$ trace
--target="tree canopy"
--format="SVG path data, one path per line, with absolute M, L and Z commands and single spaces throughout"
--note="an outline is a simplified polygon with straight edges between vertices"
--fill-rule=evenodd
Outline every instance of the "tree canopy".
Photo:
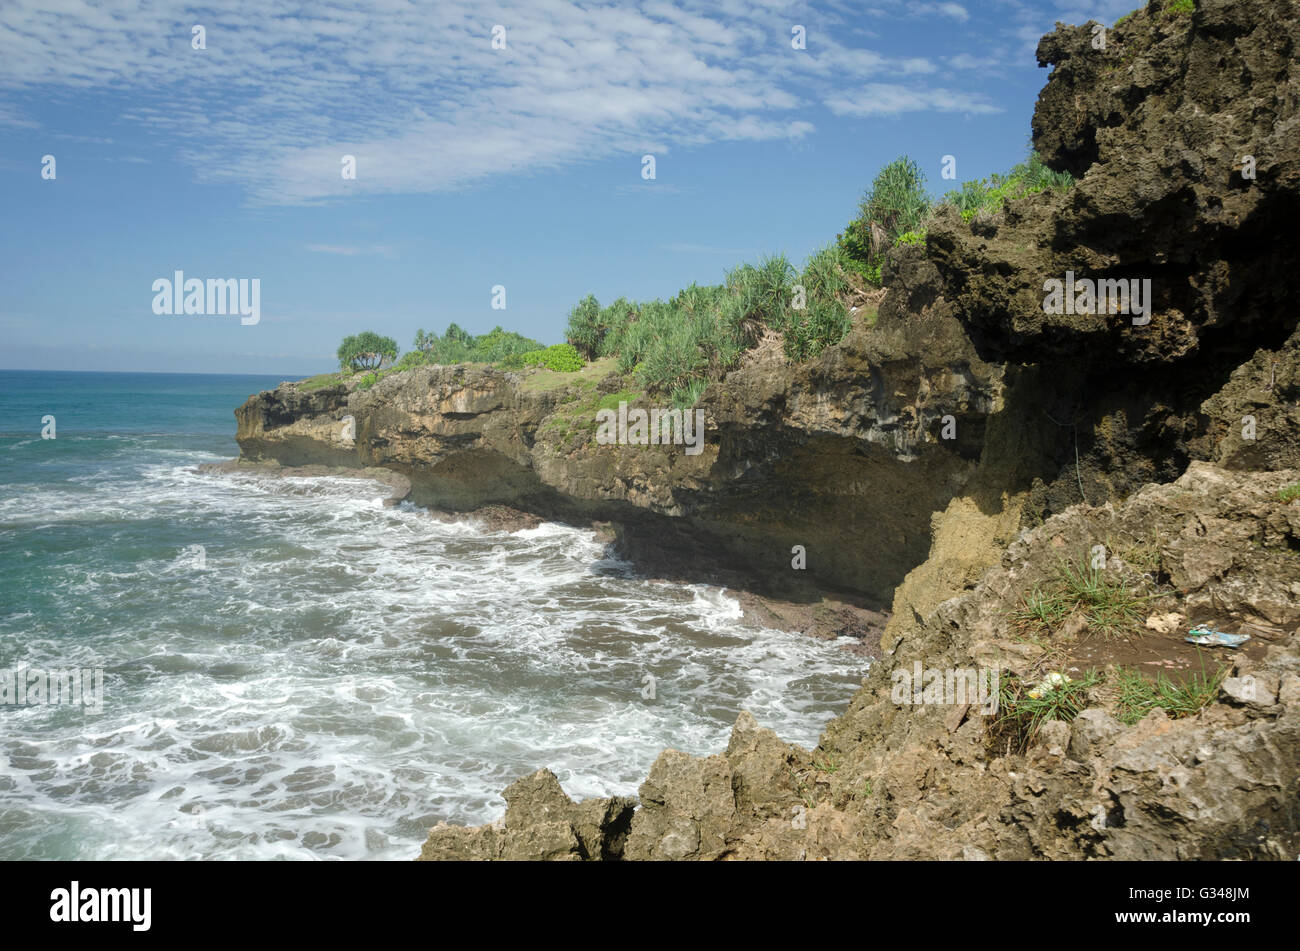
M 341 367 L 354 371 L 375 370 L 397 360 L 398 346 L 393 338 L 381 336 L 372 331 L 366 331 L 359 334 L 346 337 L 339 346 L 337 354 Z

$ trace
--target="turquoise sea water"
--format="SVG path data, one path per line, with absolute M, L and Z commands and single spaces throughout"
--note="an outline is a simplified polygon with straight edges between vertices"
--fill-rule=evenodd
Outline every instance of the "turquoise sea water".
M 471 522 L 442 522 L 409 505 L 383 508 L 384 487 L 361 479 L 281 479 L 197 472 L 195 465 L 235 457 L 233 410 L 250 394 L 281 382 L 271 377 L 0 371 L 0 670 L 103 669 L 102 713 L 49 704 L 0 705 L 0 858 L 413 858 L 431 824 L 486 822 L 500 814 L 504 785 L 539 766 L 549 765 L 574 797 L 634 792 L 659 750 L 670 746 L 700 755 L 722 748 L 738 710 L 748 709 L 788 739 L 810 745 L 865 675 L 865 662 L 839 646 L 746 625 L 733 598 L 716 588 L 648 582 L 610 558 L 589 531 L 552 524 L 514 533 L 490 532 Z M 55 439 L 40 437 L 45 415 L 55 416 Z M 643 698 L 647 674 L 655 678 L 655 698 Z

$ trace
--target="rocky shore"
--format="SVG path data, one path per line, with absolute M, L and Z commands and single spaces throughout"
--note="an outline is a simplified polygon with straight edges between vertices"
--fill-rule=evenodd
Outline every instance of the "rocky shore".
M 374 386 L 286 384 L 250 398 L 236 413 L 244 463 L 381 469 L 401 476 L 413 502 L 446 512 L 498 512 L 601 526 L 617 550 L 651 574 L 725 584 L 819 633 L 855 633 L 876 660 L 864 685 L 811 751 L 792 746 L 742 713 L 725 752 L 702 758 L 665 750 L 634 799 L 571 801 L 545 768 L 508 788 L 506 816 L 492 826 L 434 828 L 421 859 L 1297 858 L 1300 848 L 1300 504 L 1285 490 L 1300 480 L 1300 356 L 1293 223 L 1300 208 L 1300 3 L 1259 0 L 1200 0 L 1190 14 L 1156 1 L 1109 30 L 1101 51 L 1089 26 L 1059 26 L 1038 44 L 1039 64 L 1053 67 L 1033 117 L 1034 144 L 1049 166 L 1075 175 L 1075 187 L 1012 200 L 996 215 L 939 214 L 923 242 L 891 252 L 878 318 L 807 364 L 755 359 L 704 392 L 705 449 L 597 445 L 592 437 L 601 401 L 644 401 L 612 367 L 598 362 L 575 374 L 470 366 L 421 367 L 380 379 Z M 1150 280 L 1150 322 L 1117 311 L 1047 313 L 1043 286 L 1070 273 L 1094 280 Z M 1000 702 L 995 713 L 968 702 L 899 702 L 899 675 L 916 669 L 996 671 Z M 1209 688 L 1196 709 L 1140 703 L 1131 671 Z M 1245 648 L 1199 650 L 1183 638 L 1193 624 L 1252 636 Z M 1072 707 L 1060 716 L 1039 716 L 1040 684 L 1067 677 Z M 1070 588 L 1086 574 L 1091 594 Z

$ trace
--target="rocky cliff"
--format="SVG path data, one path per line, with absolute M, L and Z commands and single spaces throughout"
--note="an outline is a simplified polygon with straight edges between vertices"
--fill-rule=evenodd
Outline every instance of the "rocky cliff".
M 390 468 L 410 478 L 412 501 L 443 510 L 466 512 L 497 504 L 576 523 L 607 522 L 615 526 L 621 551 L 652 573 L 720 581 L 797 600 L 819 599 L 830 591 L 874 607 L 887 605 L 903 575 L 927 557 L 930 515 L 962 491 L 978 465 L 985 422 L 999 401 L 1001 369 L 983 361 L 951 315 L 900 313 L 854 332 L 812 364 L 790 365 L 779 358 L 753 361 L 707 391 L 701 405 L 706 432 L 702 452 L 687 453 L 684 446 L 597 445 L 595 417 L 601 404 L 659 405 L 623 388 L 628 382 L 605 360 L 575 375 L 536 370 L 517 374 L 475 365 L 418 368 L 384 378 L 367 390 L 345 382 L 310 391 L 292 382 L 253 397 L 236 412 L 241 455 L 249 461 Z M 799 544 L 806 550 L 807 568 L 792 570 L 792 549 Z M 939 439 L 943 416 L 956 421 L 956 439 Z M 347 415 L 355 420 L 352 438 L 345 435 Z
M 699 759 L 669 749 L 656 762 L 638 798 L 571 803 L 545 771 L 511 786 L 503 822 L 471 830 L 442 826 L 432 831 L 422 858 L 869 858 L 1296 857 L 1300 849 L 1300 645 L 1300 506 L 1283 490 L 1300 476 L 1300 351 L 1290 222 L 1300 200 L 1296 2 L 1200 0 L 1191 14 L 1157 1 L 1108 31 L 1101 50 L 1090 27 L 1060 26 L 1038 44 L 1040 64 L 1054 66 L 1034 113 L 1034 143 L 1049 164 L 1080 178 L 1070 191 L 1037 193 L 970 221 L 941 212 L 923 245 L 895 250 L 878 319 L 807 365 L 756 359 L 705 392 L 706 448 L 595 446 L 594 411 L 626 384 L 595 366 L 574 380 L 463 367 L 426 368 L 386 378 L 366 392 L 344 385 L 308 392 L 292 383 L 254 397 L 238 411 L 240 450 L 247 459 L 393 468 L 410 478 L 415 501 L 459 511 L 500 503 L 558 519 L 612 522 L 624 551 L 647 567 L 811 601 L 832 593 L 894 608 L 870 677 L 812 752 L 790 746 L 742 714 L 725 753 Z M 1149 282 L 1149 321 L 1116 307 L 1045 308 L 1046 281 L 1077 278 Z M 999 710 L 939 699 L 913 704 L 896 687 L 913 670 L 997 672 Z M 1181 639 L 1192 622 L 1253 635 L 1246 649 L 1199 652 Z M 1132 671 L 1166 677 L 1162 702 L 1149 704 Z M 791 569 L 792 546 L 807 547 L 807 571 Z M 344 415 L 356 417 L 355 441 L 340 439 Z M 1044 715 L 1043 696 L 1065 701 Z

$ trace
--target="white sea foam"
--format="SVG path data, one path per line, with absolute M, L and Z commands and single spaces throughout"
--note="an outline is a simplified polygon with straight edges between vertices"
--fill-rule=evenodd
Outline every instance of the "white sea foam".
M 435 519 L 411 505 L 382 506 L 387 489 L 377 483 L 338 478 L 268 479 L 242 473 L 217 475 L 160 461 L 111 479 L 43 488 L 0 501 L 0 526 L 12 531 L 85 529 L 76 556 L 51 556 L 41 610 L 8 610 L 0 623 L 0 663 L 105 668 L 105 713 L 97 717 L 52 707 L 9 708 L 0 745 L 0 858 L 411 858 L 434 822 L 481 823 L 501 813 L 503 786 L 542 765 L 551 767 L 574 797 L 633 793 L 659 751 L 668 746 L 703 755 L 723 747 L 738 710 L 746 709 L 787 738 L 810 746 L 827 719 L 843 707 L 866 668 L 861 659 L 830 644 L 745 624 L 737 600 L 714 588 L 640 580 L 607 554 L 593 532 L 552 524 L 510 533 Z M 189 568 L 179 555 L 190 545 L 204 546 L 205 569 Z M 654 701 L 641 698 L 646 673 L 657 681 Z

